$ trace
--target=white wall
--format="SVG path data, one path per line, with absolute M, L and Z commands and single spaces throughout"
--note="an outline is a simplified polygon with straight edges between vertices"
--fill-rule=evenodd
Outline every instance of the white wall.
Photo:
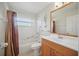
M 4 44 L 5 38 L 5 32 L 7 20 L 6 17 L 6 11 L 8 8 L 6 3 L 0 2 L 0 44 Z M 0 55 L 4 55 L 4 48 L 0 48 Z

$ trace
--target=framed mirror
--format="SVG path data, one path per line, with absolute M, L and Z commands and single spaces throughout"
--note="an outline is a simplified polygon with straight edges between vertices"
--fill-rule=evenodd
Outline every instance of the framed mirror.
M 50 29 L 51 33 L 56 33 L 65 35 L 74 36 L 78 37 L 79 35 L 79 3 L 78 2 L 74 2 L 72 3 L 68 3 L 64 5 L 63 5 L 60 7 L 50 12 L 50 20 L 51 18 L 50 23 Z

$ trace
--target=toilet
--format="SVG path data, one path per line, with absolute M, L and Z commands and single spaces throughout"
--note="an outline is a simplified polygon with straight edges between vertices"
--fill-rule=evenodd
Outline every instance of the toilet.
M 34 52 L 34 54 L 35 56 L 40 55 L 40 49 L 41 43 L 33 43 L 32 46 L 31 46 Z

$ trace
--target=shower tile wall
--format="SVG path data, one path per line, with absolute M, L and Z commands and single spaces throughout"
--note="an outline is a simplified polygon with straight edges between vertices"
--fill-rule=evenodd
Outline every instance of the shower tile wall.
M 18 26 L 19 38 L 19 49 L 20 55 L 24 55 L 25 54 L 29 51 L 31 50 L 32 41 L 33 42 L 37 40 L 38 40 L 38 38 L 36 39 L 34 38 L 36 34 L 36 26 L 35 19 L 31 18 L 33 22 L 32 21 L 32 26 L 29 27 L 25 26 Z M 20 17 L 19 15 L 18 17 Z M 26 17 L 26 19 L 27 19 L 27 18 Z
M 35 30 L 34 32 L 33 28 L 28 28 L 30 27 L 26 28 L 28 27 L 18 27 L 19 33 L 19 42 L 20 50 L 20 54 L 24 54 L 30 50 L 31 48 L 32 42 L 36 41 L 35 40 L 32 36 L 35 36 Z

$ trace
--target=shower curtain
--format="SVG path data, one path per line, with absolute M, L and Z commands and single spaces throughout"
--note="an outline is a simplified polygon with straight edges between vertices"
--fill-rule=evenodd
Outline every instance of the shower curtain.
M 54 20 L 53 23 L 53 33 L 56 33 L 55 22 Z
M 12 11 L 8 10 L 7 13 L 7 18 L 8 24 L 7 22 L 6 29 L 5 38 L 5 42 L 9 44 L 7 45 L 9 46 L 5 47 L 5 56 L 17 56 L 19 53 L 19 45 L 18 36 L 18 32 L 17 27 L 14 22 L 15 20 L 15 18 L 14 18 L 16 15 L 16 13 Z

